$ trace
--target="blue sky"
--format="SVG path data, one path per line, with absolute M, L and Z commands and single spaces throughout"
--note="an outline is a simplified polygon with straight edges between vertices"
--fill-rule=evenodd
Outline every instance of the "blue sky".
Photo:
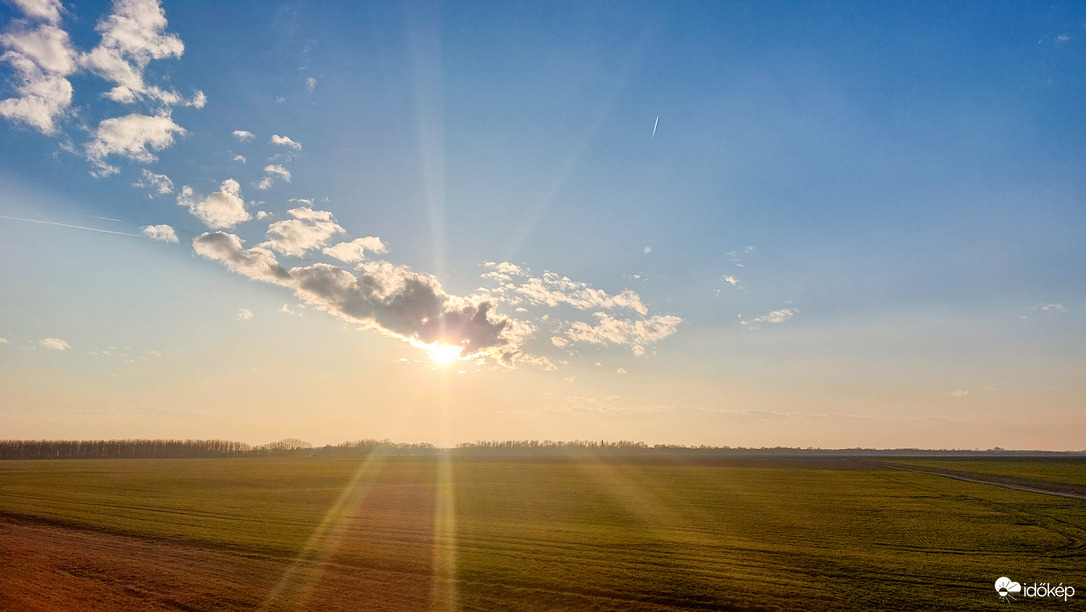
M 535 3 L 292 3 L 10 0 L 0 6 L 0 254 L 4 259 L 0 300 L 0 432 L 20 438 L 211 437 L 260 442 L 290 435 L 321 443 L 368 437 L 447 443 L 480 439 L 630 439 L 679 444 L 1080 449 L 1086 436 L 1086 285 L 1086 8 L 1080 3 L 916 3 L 901 7 L 854 3 Z

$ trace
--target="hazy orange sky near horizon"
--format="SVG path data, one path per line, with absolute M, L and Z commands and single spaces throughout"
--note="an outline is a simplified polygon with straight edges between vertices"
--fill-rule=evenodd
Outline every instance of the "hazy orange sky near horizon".
M 219 438 L 258 444 L 293 436 L 319 445 L 368 438 L 447 445 L 489 439 L 613 440 L 757 447 L 1086 449 L 1086 79 L 1086 7 L 1070 1 L 1039 7 L 917 2 L 905 8 L 846 1 L 783 7 L 756 2 L 678 6 L 631 2 L 494 5 L 478 3 L 303 3 L 13 0 L 0 5 L 0 384 L 0 439 Z

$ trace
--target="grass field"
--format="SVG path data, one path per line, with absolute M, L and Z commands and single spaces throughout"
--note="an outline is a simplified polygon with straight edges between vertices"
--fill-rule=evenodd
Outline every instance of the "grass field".
M 1018 600 L 1032 608 L 1080 609 L 1086 599 L 1086 502 L 844 461 L 769 460 L 742 465 L 672 462 L 632 462 L 374 457 L 366 461 L 261 458 L 189 460 L 8 461 L 0 463 L 0 513 L 10 520 L 0 532 L 0 550 L 22 530 L 60 529 L 81 547 L 93 547 L 95 538 L 131 538 L 116 549 L 152 556 L 155 546 L 166 546 L 197 571 L 250 572 L 230 581 L 179 585 L 174 593 L 141 587 L 138 571 L 116 584 L 119 599 L 145 609 L 265 608 L 270 609 L 351 609 L 354 596 L 379 609 L 421 609 L 988 610 L 1001 609 L 992 583 L 1002 575 L 1020 582 L 1073 585 L 1081 591 L 1072 600 Z M 51 568 L 9 576 L 0 566 L 0 591 L 17 605 L 19 592 L 44 592 L 50 580 L 64 580 L 56 553 Z M 1059 482 L 1082 482 L 1086 466 L 1072 462 L 1048 468 L 1042 463 L 1027 469 Z M 108 562 L 81 564 L 82 574 L 109 573 Z M 8 567 L 17 568 L 21 560 L 7 555 Z

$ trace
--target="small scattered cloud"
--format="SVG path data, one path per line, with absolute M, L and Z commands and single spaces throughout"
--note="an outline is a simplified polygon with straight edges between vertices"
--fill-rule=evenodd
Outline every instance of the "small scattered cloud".
M 1064 304 L 1060 303 L 1050 303 L 1038 307 L 1040 311 L 1059 312 L 1068 312 L 1067 308 Z
M 191 187 L 187 186 L 183 187 L 177 199 L 178 205 L 186 206 L 192 214 L 203 221 L 211 229 L 228 229 L 251 218 L 250 214 L 245 210 L 245 204 L 242 198 L 239 183 L 233 179 L 226 179 L 221 184 L 219 190 L 203 198 L 196 195 Z
M 965 396 L 969 395 L 969 391 L 962 388 L 957 388 L 948 394 L 950 397 L 959 398 L 965 397 Z
M 275 134 L 270 139 L 271 144 L 287 147 L 294 150 L 299 150 L 302 148 L 301 144 L 294 141 L 288 137 Z
M 244 308 L 240 308 L 237 312 L 237 319 L 241 321 L 249 321 L 253 319 L 253 313 L 248 309 Z
M 286 182 L 291 182 L 292 175 L 284 166 L 276 164 L 270 164 L 264 167 L 265 175 L 260 182 L 256 185 L 259 190 L 266 190 L 270 188 L 274 182 L 276 177 Z
M 46 338 L 39 341 L 39 346 L 47 349 L 61 351 L 65 351 L 71 349 L 71 346 L 64 340 L 56 338 Z
M 345 263 L 356 263 L 365 259 L 365 251 L 379 254 L 388 252 L 388 246 L 380 238 L 372 236 L 359 238 L 349 242 L 344 242 L 323 249 L 324 253 Z
M 255 136 L 252 132 L 245 130 L 234 130 L 231 134 L 241 142 L 249 142 L 253 140 Z
M 94 139 L 86 146 L 87 159 L 95 166 L 96 170 L 93 174 L 100 177 L 117 173 L 120 169 L 105 162 L 110 155 L 117 155 L 141 163 L 152 163 L 158 159 L 151 151 L 160 151 L 172 145 L 175 135 L 185 135 L 186 130 L 174 122 L 168 113 L 155 116 L 132 114 L 122 117 L 112 118 L 101 121 L 95 133 Z
M 301 207 L 286 211 L 293 218 L 272 223 L 269 227 L 266 234 L 267 241 L 263 245 L 284 255 L 301 256 L 307 251 L 323 247 L 335 235 L 346 231 L 335 222 L 330 212 Z
M 307 90 L 311 92 L 315 89 L 316 85 L 316 80 L 313 76 L 306 79 L 306 86 Z
M 616 374 L 620 375 L 624 375 L 628 374 L 628 371 L 624 368 L 619 367 L 616 371 Z
M 237 161 L 241 163 L 246 163 L 247 161 L 246 157 L 242 155 L 236 155 L 233 157 L 233 161 Z
M 146 169 L 141 169 L 142 179 L 131 184 L 135 187 L 150 189 L 149 197 L 153 197 L 156 195 L 166 195 L 173 192 L 174 185 L 171 179 L 165 174 L 157 174 Z
M 574 321 L 568 328 L 566 336 L 570 341 L 597 344 L 605 344 L 609 343 L 628 347 L 638 356 L 645 355 L 644 346 L 662 340 L 675 333 L 683 320 L 676 315 L 656 315 L 642 320 L 620 319 L 603 312 L 596 312 L 597 325 L 593 325 L 582 321 Z
M 734 287 L 737 287 L 739 283 L 738 279 L 736 277 L 729 275 L 723 275 L 721 279 L 724 282 L 729 284 Z
M 574 280 L 546 270 L 541 277 L 530 276 L 530 270 L 508 262 L 488 262 L 483 265 L 490 270 L 481 277 L 499 282 L 496 292 L 503 296 L 506 302 L 515 305 L 523 301 L 533 304 L 555 307 L 561 304 L 567 304 L 581 310 L 627 308 L 642 315 L 647 314 L 647 309 L 636 292 L 627 288 L 616 294 L 609 294 L 586 283 Z
M 178 238 L 175 231 L 171 226 L 164 224 L 158 225 L 151 225 L 141 228 L 142 233 L 153 240 L 175 243 L 179 242 Z
M 9 344 L 9 343 L 8 339 L 4 337 L 0 337 L 0 344 Z
M 740 324 L 755 330 L 761 323 L 777 324 L 785 322 L 793 318 L 799 311 L 794 309 L 786 308 L 785 309 L 775 310 L 750 320 L 744 320 L 740 314 Z

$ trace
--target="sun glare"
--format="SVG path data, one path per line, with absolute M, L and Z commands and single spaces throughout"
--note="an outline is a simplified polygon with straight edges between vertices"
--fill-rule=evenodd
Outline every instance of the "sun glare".
M 462 347 L 451 345 L 436 344 L 430 349 L 430 358 L 435 362 L 443 364 L 452 362 L 461 358 Z

